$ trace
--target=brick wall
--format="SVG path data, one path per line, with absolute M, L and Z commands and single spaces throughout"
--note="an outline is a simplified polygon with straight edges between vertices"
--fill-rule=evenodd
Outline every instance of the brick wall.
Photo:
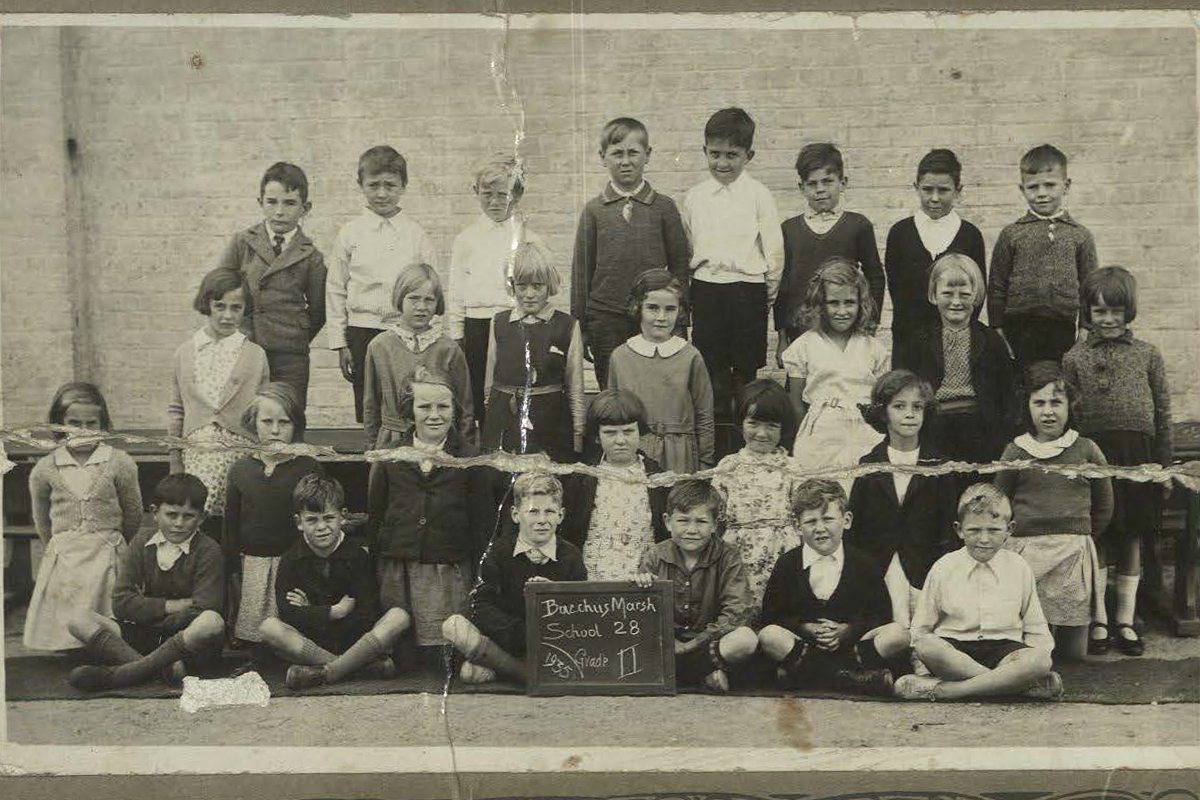
M 468 184 L 472 167 L 489 152 L 511 148 L 517 131 L 531 177 L 523 208 L 568 267 L 576 214 L 606 180 L 595 153 L 600 125 L 615 115 L 636 115 L 648 124 L 654 149 L 648 175 L 658 188 L 677 197 L 705 175 L 701 133 L 708 114 L 723 105 L 743 104 L 759 124 L 753 173 L 771 188 L 785 217 L 802 208 L 792 163 L 800 145 L 829 138 L 844 148 L 850 180 L 847 204 L 874 220 L 881 246 L 888 227 L 916 206 L 910 186 L 918 159 L 929 147 L 951 146 L 966 165 L 961 213 L 980 227 L 990 248 L 1000 228 L 1022 212 L 1015 165 L 1026 148 L 1050 140 L 1071 156 L 1071 212 L 1095 232 L 1102 262 L 1132 265 L 1143 286 L 1138 333 L 1164 349 L 1180 418 L 1200 418 L 1200 376 L 1191 367 L 1200 342 L 1197 272 L 1196 55 L 1192 30 L 948 31 L 513 31 L 506 41 L 495 31 L 230 30 L 93 28 L 76 31 L 74 83 L 86 257 L 94 300 L 90 328 L 117 425 L 163 426 L 171 351 L 200 321 L 190 309 L 191 294 L 232 230 L 255 220 L 258 177 L 272 160 L 293 160 L 309 171 L 314 209 L 304 228 L 327 250 L 340 225 L 359 211 L 355 159 L 371 144 L 390 142 L 410 159 L 410 184 L 404 208 L 432 234 L 447 264 L 452 237 L 478 213 Z M 38 92 L 54 89 L 58 59 L 50 31 L 6 28 L 3 32 L 4 151 L 4 403 L 10 425 L 39 416 L 71 355 L 61 285 L 43 278 L 63 275 L 60 222 L 62 184 L 61 108 Z M 350 394 L 330 351 L 316 350 L 309 416 L 315 425 L 351 424 Z M 34 359 L 51 366 L 34 381 L 9 377 Z M 45 305 L 23 302 L 34 291 L 49 293 Z

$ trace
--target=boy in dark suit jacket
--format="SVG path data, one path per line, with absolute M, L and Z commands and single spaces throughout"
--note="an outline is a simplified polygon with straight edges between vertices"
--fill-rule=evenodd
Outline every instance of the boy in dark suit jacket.
M 882 578 L 868 557 L 842 543 L 842 534 L 852 521 L 844 491 L 836 481 L 810 478 L 799 486 L 792 497 L 792 510 L 804 542 L 778 559 L 764 594 L 759 646 L 768 657 L 781 663 L 781 675 L 789 685 L 808 684 L 890 696 L 894 678 L 887 665 L 891 659 L 908 654 L 909 632 L 890 620 L 889 601 Z
M 442 629 L 445 639 L 467 659 L 461 667 L 460 678 L 466 683 L 484 683 L 495 679 L 497 671 L 522 684 L 528 679 L 524 659 L 526 649 L 525 584 L 532 581 L 584 581 L 587 575 L 580 549 L 557 536 L 556 531 L 563 518 L 562 485 L 553 475 L 524 473 L 514 483 L 511 515 L 518 527 L 515 535 L 501 535 L 492 542 L 481 562 L 479 579 L 471 595 L 470 617 L 454 614 L 446 619 Z
M 344 491 L 337 481 L 319 474 L 309 474 L 300 480 L 293 493 L 295 521 L 302 536 L 281 558 L 275 584 L 277 617 L 267 617 L 260 626 L 261 639 L 290 664 L 285 683 L 292 690 L 339 682 L 349 677 L 391 678 L 396 669 L 390 654 L 397 640 L 410 627 L 410 617 L 404 610 L 392 607 L 381 614 L 373 561 L 361 545 L 346 539 L 342 529 L 344 510 Z
M 305 405 L 310 366 L 309 355 L 310 342 L 325 324 L 325 284 L 327 272 L 323 256 L 299 227 L 300 220 L 312 208 L 308 198 L 308 182 L 304 171 L 292 164 L 280 162 L 271 166 L 262 177 L 258 201 L 264 213 L 264 221 L 234 235 L 217 266 L 244 272 L 253 299 L 253 313 L 246 317 L 244 333 L 266 351 L 272 381 L 284 381 L 296 388 L 301 404 Z

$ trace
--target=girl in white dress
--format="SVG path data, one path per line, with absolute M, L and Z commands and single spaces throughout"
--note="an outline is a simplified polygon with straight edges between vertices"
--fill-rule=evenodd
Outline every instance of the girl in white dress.
M 789 390 L 800 426 L 792 452 L 799 467 L 814 471 L 855 464 L 883 438 L 864 420 L 860 407 L 869 404 L 871 391 L 877 379 L 889 370 L 888 352 L 875 334 L 874 307 L 867 281 L 854 263 L 836 256 L 822 264 L 809 285 L 804 314 L 808 330 L 789 346 L 783 355 Z

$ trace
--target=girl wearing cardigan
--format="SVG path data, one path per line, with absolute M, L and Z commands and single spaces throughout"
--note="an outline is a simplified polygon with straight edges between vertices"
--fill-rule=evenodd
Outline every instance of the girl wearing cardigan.
M 195 309 L 207 318 L 207 322 L 176 349 L 173 357 L 174 375 L 172 398 L 168 406 L 168 434 L 211 449 L 176 448 L 170 451 L 171 473 L 186 471 L 200 478 L 208 490 L 205 530 L 215 539 L 220 540 L 219 518 L 224 514 L 227 474 L 231 466 L 242 455 L 237 448 L 253 444 L 254 432 L 246 428 L 243 418 L 259 389 L 269 383 L 269 368 L 265 352 L 260 346 L 249 341 L 239 330 L 245 315 L 253 306 L 244 274 L 226 269 L 215 269 L 203 278 L 193 304 Z

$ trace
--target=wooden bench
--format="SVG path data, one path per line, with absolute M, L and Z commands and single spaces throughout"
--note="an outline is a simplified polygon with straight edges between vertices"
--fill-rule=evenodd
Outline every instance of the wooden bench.
M 1142 595 L 1155 610 L 1172 621 L 1177 636 L 1200 636 L 1200 494 L 1177 488 L 1170 501 L 1164 504 L 1161 535 L 1146 534 L 1144 545 Z M 29 543 L 34 536 L 27 486 L 29 471 L 45 451 L 19 444 L 7 446 L 7 457 L 18 466 L 5 474 L 3 486 L 5 547 L 12 550 L 6 570 L 6 590 L 26 591 L 31 587 Z M 367 462 L 332 462 L 325 465 L 328 472 L 342 483 L 346 491 L 348 508 L 359 513 L 367 511 Z M 131 443 L 123 448 L 139 463 L 139 481 L 147 504 L 155 485 L 168 471 L 167 454 L 161 447 Z M 363 453 L 363 435 L 360 429 L 309 429 L 305 441 L 349 455 Z M 1176 457 L 1179 462 L 1200 461 L 1200 422 L 1189 422 L 1176 425 Z M 146 436 L 163 435 L 163 431 L 139 431 L 127 433 Z M 1175 565 L 1171 586 L 1167 585 L 1167 564 Z

